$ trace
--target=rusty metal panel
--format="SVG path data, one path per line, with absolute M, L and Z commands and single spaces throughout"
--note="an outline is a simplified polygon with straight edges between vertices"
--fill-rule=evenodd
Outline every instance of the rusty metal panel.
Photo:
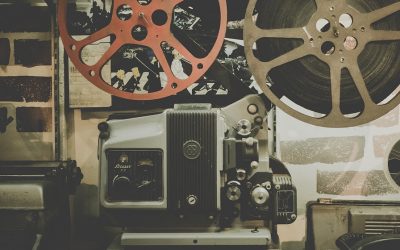
M 30 67 L 38 65 L 51 65 L 52 61 L 51 41 L 49 40 L 42 41 L 33 39 L 23 39 L 19 40 L 14 40 L 14 49 L 15 63 Z
M 5 76 L 0 78 L 0 102 L 50 102 L 52 95 L 52 78 L 50 77 L 20 76 Z
M 10 5 L 5 5 L 1 6 L 0 11 L 0 32 L 5 32 L 9 33 L 18 32 L 49 32 L 51 28 L 51 22 L 50 13 L 48 9 L 43 7 L 38 6 L 34 6 L 27 4 L 12 4 Z
M 20 107 L 16 109 L 16 124 L 18 132 L 52 132 L 52 108 L 48 107 Z
M 9 40 L 6 38 L 0 38 L 0 65 L 7 65 L 9 64 L 10 56 L 10 47 Z

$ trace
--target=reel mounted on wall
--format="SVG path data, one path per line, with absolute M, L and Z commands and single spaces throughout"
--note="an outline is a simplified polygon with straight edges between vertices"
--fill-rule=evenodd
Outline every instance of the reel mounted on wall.
M 400 1 L 331 0 L 279 1 L 264 1 L 256 8 L 257 0 L 250 0 L 247 10 L 244 31 L 245 51 L 249 66 L 256 79 L 258 84 L 268 98 L 281 109 L 300 120 L 314 125 L 330 127 L 348 127 L 367 123 L 387 113 L 399 104 L 400 98 L 398 91 L 400 79 Z M 255 44 L 257 50 L 253 50 Z
M 58 2 L 58 18 L 60 34 L 66 51 L 69 57 L 79 72 L 89 81 L 103 90 L 115 96 L 132 100 L 152 100 L 159 99 L 173 95 L 185 89 L 200 78 L 214 62 L 219 52 L 224 40 L 227 23 L 227 8 L 225 0 L 215 0 L 219 3 L 220 22 L 214 45 L 211 49 L 208 54 L 203 57 L 199 57 L 185 46 L 181 41 L 177 39 L 171 31 L 173 19 L 173 13 L 176 6 L 184 2 L 183 0 L 171 0 L 165 1 L 151 0 L 137 0 L 131 1 L 113 0 L 111 10 L 111 20 L 107 25 L 91 34 L 82 40 L 75 40 L 71 35 L 68 29 L 68 0 L 63 0 Z M 122 90 L 114 87 L 103 78 L 102 73 L 103 67 L 120 48 L 126 45 L 144 46 L 151 49 L 162 67 L 167 77 L 167 81 L 164 88 L 158 91 L 141 94 Z M 164 45 L 171 46 L 192 65 L 192 69 L 191 74 L 184 79 L 179 78 L 174 74 L 163 50 Z M 87 46 L 109 36 L 113 37 L 111 45 L 98 62 L 93 65 L 88 65 L 83 62 L 82 57 L 82 50 Z
M 375 1 L 357 0 L 263 0 L 250 0 L 245 15 L 243 36 L 245 53 L 248 65 L 257 83 L 266 96 L 281 109 L 296 118 L 311 124 L 328 127 L 346 127 L 364 124 L 382 116 L 399 104 L 400 58 L 400 1 L 396 0 Z M 128 1 L 112 0 L 111 17 L 109 24 L 80 41 L 74 40 L 68 29 L 67 0 L 59 1 L 58 14 L 60 33 L 66 51 L 79 72 L 93 84 L 114 96 L 132 100 L 155 100 L 174 95 L 187 88 L 205 74 L 219 54 L 224 41 L 227 23 L 227 0 L 215 0 L 219 6 L 219 26 L 213 46 L 204 57 L 198 56 L 175 36 L 172 28 L 174 21 L 174 9 L 180 4 L 193 1 L 185 0 L 158 1 L 142 0 Z M 147 93 L 138 93 L 122 90 L 105 81 L 101 74 L 102 68 L 119 49 L 126 45 L 145 46 L 152 50 L 160 63 L 167 78 L 166 84 L 161 90 Z M 183 80 L 172 73 L 172 68 L 162 48 L 166 43 L 179 52 L 192 67 L 191 73 Z M 91 67 L 82 61 L 82 50 L 88 45 L 109 36 L 113 36 L 111 45 L 98 62 Z M 210 1 L 200 1 L 199 5 L 208 6 Z M 135 37 L 135 29 L 140 28 L 139 37 Z

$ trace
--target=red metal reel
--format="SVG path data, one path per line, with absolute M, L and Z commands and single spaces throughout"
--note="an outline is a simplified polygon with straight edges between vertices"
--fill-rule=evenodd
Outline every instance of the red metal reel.
M 176 39 L 170 30 L 173 14 L 174 7 L 185 0 L 153 0 L 149 5 L 140 5 L 138 1 L 118 0 L 113 0 L 113 7 L 111 21 L 107 26 L 99 30 L 82 40 L 78 41 L 72 38 L 68 32 L 67 23 L 67 4 L 68 0 L 60 0 L 58 4 L 58 21 L 60 34 L 66 51 L 70 59 L 81 74 L 89 81 L 96 86 L 112 95 L 131 100 L 152 100 L 164 98 L 173 95 L 187 88 L 201 77 L 215 61 L 223 44 L 226 31 L 227 21 L 227 7 L 226 0 L 218 0 L 221 14 L 220 22 L 220 26 L 216 41 L 209 54 L 203 58 L 198 58 L 195 56 Z M 151 93 L 140 94 L 127 92 L 114 88 L 102 78 L 101 71 L 104 66 L 121 47 L 129 44 L 149 47 L 154 52 L 164 71 L 168 78 L 167 84 L 162 90 Z M 188 78 L 183 80 L 178 78 L 174 75 L 161 47 L 162 42 L 166 42 L 171 46 L 177 50 L 184 58 L 191 62 L 192 66 L 192 72 Z M 111 35 L 115 35 L 115 40 L 97 63 L 91 67 L 82 61 L 81 52 L 84 47 Z M 132 17 L 128 20 L 121 20 L 117 15 L 117 7 L 125 4 L 131 6 L 134 11 Z M 145 26 L 148 32 L 146 38 L 140 41 L 136 40 L 132 37 L 132 28 L 138 25 Z M 160 26 L 153 23 L 152 19 L 152 15 L 156 10 L 161 10 L 167 13 L 168 19 L 166 23 Z

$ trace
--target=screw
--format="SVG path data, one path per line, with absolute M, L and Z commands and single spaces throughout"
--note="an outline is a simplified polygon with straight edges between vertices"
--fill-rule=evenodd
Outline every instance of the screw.
M 342 63 L 346 60 L 342 57 L 340 59 L 341 64 Z
M 253 115 L 257 113 L 258 111 L 258 106 L 254 104 L 250 104 L 247 108 L 247 111 L 251 114 Z
M 334 36 L 337 37 L 339 37 L 339 33 L 336 29 L 334 32 Z
M 255 142 L 255 141 L 253 137 L 250 137 L 246 139 L 245 142 L 248 146 L 253 146 Z
M 140 18 L 144 18 L 143 19 L 148 25 L 149 23 L 147 19 L 147 18 L 143 12 L 140 12 L 139 15 Z
M 196 205 L 197 201 L 197 197 L 194 195 L 190 195 L 187 199 L 187 203 L 192 206 Z
M 256 161 L 252 161 L 251 164 L 251 168 L 253 169 L 257 169 L 259 167 L 259 163 Z
M 296 220 L 297 216 L 296 214 L 292 214 L 291 217 L 291 218 L 293 221 Z
M 276 186 L 275 184 L 275 189 L 277 190 L 281 190 L 279 189 L 281 188 L 279 184 L 277 184 Z
M 261 185 L 268 190 L 270 190 L 272 187 L 271 182 L 269 181 L 266 182 Z
M 261 116 L 257 116 L 254 120 L 255 124 L 260 125 L 262 125 L 263 121 L 263 118 Z

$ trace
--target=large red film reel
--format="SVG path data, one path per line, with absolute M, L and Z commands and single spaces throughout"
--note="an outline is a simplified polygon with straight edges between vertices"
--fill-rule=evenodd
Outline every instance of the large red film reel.
M 140 101 L 161 99 L 173 95 L 184 90 L 204 75 L 209 68 L 214 62 L 218 55 L 223 44 L 225 36 L 227 23 L 227 7 L 226 0 L 218 0 L 220 11 L 220 24 L 218 34 L 213 47 L 206 57 L 200 58 L 193 55 L 173 34 L 170 29 L 173 17 L 173 11 L 176 6 L 185 0 L 153 0 L 147 5 L 141 5 L 138 1 L 118 0 L 113 0 L 113 5 L 111 21 L 107 26 L 95 32 L 84 39 L 79 41 L 76 40 L 69 34 L 67 26 L 67 16 L 68 0 L 60 0 L 58 3 L 58 21 L 60 34 L 66 51 L 70 59 L 80 73 L 89 81 L 96 86 L 110 94 L 121 98 Z M 104 66 L 121 47 L 129 44 L 149 47 L 154 53 L 161 65 L 168 79 L 165 87 L 159 91 L 150 93 L 142 94 L 127 92 L 115 88 L 108 83 L 102 78 L 101 71 Z M 165 42 L 174 48 L 187 60 L 191 62 L 192 66 L 192 71 L 187 79 L 179 79 L 173 73 L 161 46 Z M 116 37 L 109 48 L 95 65 L 89 66 L 82 61 L 81 52 L 84 47 L 112 35 Z M 117 15 L 118 7 L 126 4 L 131 6 L 134 11 L 132 17 L 128 20 L 121 20 Z M 139 25 L 147 28 L 147 36 L 142 40 L 137 40 L 132 37 L 132 28 Z M 154 23 L 151 17 L 157 11 L 162 11 L 166 13 L 168 17 L 167 21 L 163 25 L 158 25 Z

